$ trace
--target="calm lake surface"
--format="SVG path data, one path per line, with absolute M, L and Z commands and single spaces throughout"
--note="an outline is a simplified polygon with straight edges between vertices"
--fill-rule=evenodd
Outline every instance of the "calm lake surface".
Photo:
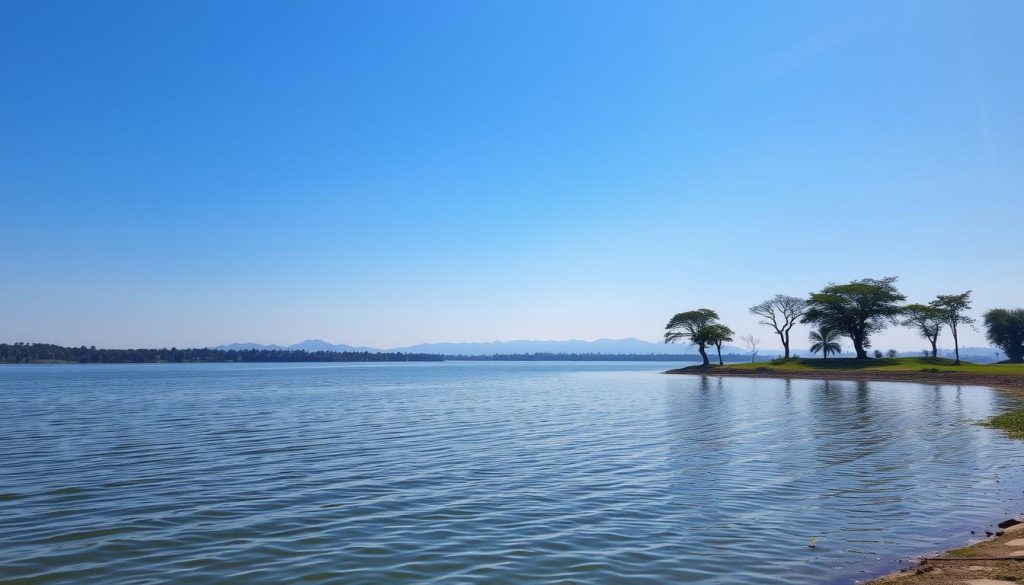
M 997 432 L 966 423 L 1010 406 L 1008 397 L 986 388 L 880 383 L 728 379 L 660 375 L 671 364 L 517 363 L 250 365 L 0 366 L 0 580 L 21 583 L 470 583 L 850 583 L 899 566 L 898 559 L 955 546 L 983 527 L 1021 510 L 1024 498 L 1024 447 Z

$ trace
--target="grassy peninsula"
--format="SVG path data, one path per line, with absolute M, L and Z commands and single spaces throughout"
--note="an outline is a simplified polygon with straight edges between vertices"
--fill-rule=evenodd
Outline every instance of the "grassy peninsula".
M 799 358 L 779 359 L 767 362 L 744 363 L 720 365 L 701 365 L 669 370 L 665 373 L 676 374 L 786 378 L 917 382 L 928 384 L 942 384 L 986 386 L 1024 393 L 1024 363 L 976 364 L 962 361 L 958 366 L 953 359 L 913 357 L 908 358 L 849 358 L 811 359 Z

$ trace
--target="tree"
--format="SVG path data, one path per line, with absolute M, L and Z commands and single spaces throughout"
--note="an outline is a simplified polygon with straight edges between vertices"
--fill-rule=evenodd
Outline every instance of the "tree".
M 706 349 L 710 342 L 710 337 L 713 333 L 708 327 L 717 323 L 719 317 L 717 313 L 710 309 L 703 308 L 696 310 L 679 313 L 672 317 L 665 328 L 664 341 L 670 343 L 685 341 L 697 346 L 705 366 L 710 364 L 707 354 Z
M 948 295 L 939 295 L 929 305 L 937 310 L 943 322 L 949 327 L 954 340 L 956 365 L 960 365 L 960 360 L 958 344 L 958 325 L 963 324 L 971 325 L 975 322 L 974 318 L 968 316 L 964 313 L 971 308 L 970 290 L 962 294 Z
M 708 332 L 707 335 L 708 342 L 712 344 L 716 347 L 720 365 L 724 365 L 721 352 L 722 344 L 733 341 L 734 330 L 720 323 L 714 323 L 707 327 Z
M 912 304 L 904 307 L 904 320 L 900 323 L 906 327 L 912 328 L 920 335 L 929 341 L 932 347 L 931 354 L 933 358 L 937 356 L 937 339 L 944 324 L 941 311 L 931 305 L 917 304 Z
M 780 337 L 784 350 L 784 358 L 790 358 L 790 331 L 804 313 L 807 303 L 804 299 L 778 294 L 772 298 L 749 308 L 750 313 L 762 317 L 760 324 L 772 327 L 776 334 Z
M 887 357 L 892 358 L 896 358 L 898 354 L 898 353 L 895 349 L 891 349 L 886 352 Z
M 751 353 L 751 363 L 754 363 L 756 359 L 757 351 L 758 346 L 762 339 L 756 337 L 752 334 L 748 334 L 741 337 L 741 339 L 744 343 L 747 348 Z
M 841 285 L 831 284 L 816 293 L 811 294 L 801 321 L 805 323 L 815 323 L 820 327 L 834 330 L 851 339 L 858 358 L 864 359 L 868 357 L 866 349 L 870 347 L 870 336 L 883 330 L 901 314 L 902 308 L 900 304 L 906 298 L 894 286 L 897 277 L 888 277 L 880 279 L 872 279 L 868 278 Z
M 986 336 L 989 341 L 1003 350 L 1006 354 L 1009 361 L 1014 362 L 1024 362 L 1024 307 L 1015 309 L 992 309 L 984 314 L 984 321 L 986 328 Z
M 812 354 L 822 351 L 823 360 L 827 360 L 828 354 L 837 355 L 842 351 L 841 345 L 837 342 L 841 334 L 837 331 L 823 327 L 816 330 L 812 330 L 809 335 L 809 339 L 812 343 L 810 350 Z

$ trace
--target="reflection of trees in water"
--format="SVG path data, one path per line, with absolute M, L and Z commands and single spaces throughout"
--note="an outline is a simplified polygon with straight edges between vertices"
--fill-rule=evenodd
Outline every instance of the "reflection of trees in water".
M 872 384 L 866 381 L 848 382 L 824 380 L 814 383 L 809 394 L 809 414 L 808 419 L 814 438 L 814 456 L 822 467 L 820 471 L 827 473 L 833 466 L 842 466 L 878 454 L 891 439 L 891 432 L 882 424 L 877 405 L 872 400 Z
M 692 539 L 706 538 L 724 525 L 744 534 L 755 535 L 767 525 L 826 536 L 838 547 L 884 547 L 897 542 L 901 528 L 886 525 L 885 515 L 915 513 L 909 524 L 920 527 L 922 509 L 931 514 L 957 510 L 949 502 L 971 497 L 982 484 L 982 493 L 993 494 L 1003 488 L 992 487 L 999 474 L 1009 490 L 1024 481 L 1024 470 L 999 470 L 999 434 L 969 427 L 968 421 L 1012 399 L 975 388 L 859 381 L 759 379 L 727 379 L 716 376 L 669 382 L 666 397 L 665 489 Z
M 727 390 L 728 383 L 721 377 L 688 378 L 684 384 L 669 384 L 667 396 L 668 403 L 666 413 L 669 432 L 667 463 L 674 481 L 667 488 L 674 494 L 673 499 L 681 508 L 680 512 L 689 518 L 688 525 L 712 527 L 723 522 L 721 506 L 733 497 L 728 487 L 731 483 L 728 466 L 732 443 L 735 436 L 735 416 L 733 398 Z

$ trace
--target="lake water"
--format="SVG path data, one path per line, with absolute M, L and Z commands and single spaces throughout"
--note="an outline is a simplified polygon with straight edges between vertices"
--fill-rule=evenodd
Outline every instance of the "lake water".
M 899 566 L 898 560 L 943 549 L 970 538 L 970 532 L 1023 510 L 1024 444 L 968 423 L 1008 406 L 1010 398 L 988 389 L 880 383 L 731 379 L 660 375 L 669 364 L 503 363 L 406 364 L 250 364 L 0 367 L 0 580 L 21 583 L 532 583 L 850 583 Z

